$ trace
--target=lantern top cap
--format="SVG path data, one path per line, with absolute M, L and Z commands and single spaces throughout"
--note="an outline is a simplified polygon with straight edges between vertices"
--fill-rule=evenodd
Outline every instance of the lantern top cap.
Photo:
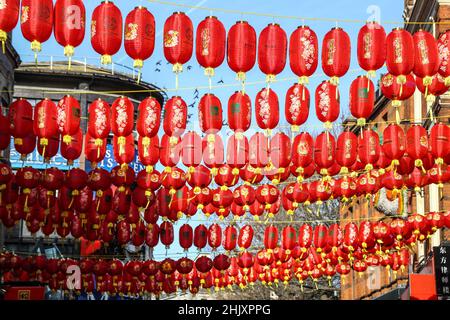
M 136 5 L 135 9 L 143 9 L 147 10 L 147 8 L 141 5 L 137 6 Z
M 236 22 L 236 24 L 241 23 L 248 24 L 248 21 L 242 20 L 240 20 Z
M 275 26 L 279 27 L 280 25 L 280 24 L 273 22 L 274 23 L 269 23 L 268 26 Z
M 337 27 L 334 27 L 330 30 L 343 30 L 343 28 L 341 27 L 335 26 Z
M 177 11 L 172 13 L 175 15 L 176 14 L 180 14 L 184 15 L 185 13 L 181 11 Z
M 391 30 L 394 31 L 403 30 L 403 28 L 401 27 L 396 27 Z
M 206 19 L 207 18 L 218 19 L 217 16 L 214 16 L 210 15 L 205 18 Z

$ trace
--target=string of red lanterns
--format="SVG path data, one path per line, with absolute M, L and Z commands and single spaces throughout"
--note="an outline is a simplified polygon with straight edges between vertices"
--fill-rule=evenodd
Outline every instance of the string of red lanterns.
M 166 21 L 164 27 L 164 56 L 174 67 L 175 72 L 181 72 L 183 64 L 190 60 L 195 46 L 196 57 L 200 65 L 205 68 L 205 74 L 209 76 L 214 74 L 213 70 L 222 64 L 225 57 L 225 39 L 227 38 L 227 63 L 232 70 L 237 73 L 240 80 L 245 80 L 245 73 L 251 70 L 258 60 L 258 66 L 270 82 L 285 68 L 288 50 L 291 70 L 298 76 L 300 84 L 307 84 L 308 78 L 317 70 L 319 53 L 317 35 L 307 26 L 298 27 L 288 39 L 286 32 L 277 24 L 270 24 L 262 30 L 258 38 L 253 27 L 247 21 L 240 21 L 230 28 L 228 35 L 223 25 L 216 17 L 206 17 L 197 27 L 195 45 L 193 24 L 189 17 L 181 12 L 175 12 Z M 402 97 L 402 89 L 407 82 L 407 76 L 413 73 L 422 80 L 423 87 L 427 90 L 432 83 L 432 79 L 437 73 L 445 79 L 449 77 L 447 68 L 448 54 L 448 46 L 447 33 L 443 33 L 437 40 L 428 32 L 420 30 L 413 35 L 401 28 L 396 28 L 387 34 L 382 26 L 375 22 L 369 22 L 359 30 L 356 48 L 359 66 L 371 76 L 386 63 L 388 71 L 395 79 L 400 89 L 396 96 Z M 126 52 L 135 62 L 135 67 L 141 69 L 144 61 L 153 54 L 155 43 L 155 25 L 153 15 L 145 8 L 139 5 L 126 16 L 124 27 L 121 10 L 110 1 L 104 1 L 96 7 L 92 14 L 91 33 L 91 42 L 95 51 L 102 55 L 102 63 L 111 63 L 111 57 L 120 49 L 123 40 Z M 52 1 L 25 0 L 20 6 L 20 18 L 22 32 L 25 38 L 32 43 L 32 48 L 37 54 L 41 49 L 41 45 L 50 38 L 54 27 L 56 41 L 65 48 L 65 56 L 72 57 L 75 48 L 84 40 L 86 17 L 85 8 L 81 0 L 57 0 L 54 7 Z M 342 28 L 337 27 L 330 30 L 323 39 L 321 57 L 322 70 L 330 79 L 331 84 L 338 85 L 338 79 L 346 74 L 349 68 L 351 46 L 349 36 Z M 0 8 L 0 41 L 5 42 L 7 33 L 12 31 L 18 22 L 19 12 L 19 0 L 7 0 L 5 7 Z M 66 19 L 69 5 L 72 10 L 71 19 Z

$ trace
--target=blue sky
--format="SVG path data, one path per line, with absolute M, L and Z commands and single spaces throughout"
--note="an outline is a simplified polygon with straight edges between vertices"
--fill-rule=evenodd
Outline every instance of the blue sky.
M 322 0 L 262 0 L 195 0 L 191 1 L 181 0 L 173 0 L 179 3 L 199 6 L 237 10 L 245 12 L 271 13 L 275 15 L 296 16 L 332 19 L 328 21 L 305 20 L 304 24 L 309 26 L 318 34 L 320 46 L 324 34 L 337 25 L 334 19 L 350 19 L 362 21 L 357 23 L 339 22 L 338 26 L 343 28 L 350 36 L 352 44 L 351 71 L 341 81 L 340 89 L 341 97 L 341 112 L 348 109 L 348 92 L 351 81 L 359 75 L 365 73 L 358 66 L 356 56 L 356 41 L 358 32 L 365 20 L 373 20 L 372 13 L 378 14 L 387 33 L 393 28 L 403 24 L 384 24 L 383 21 L 402 21 L 403 0 L 342 0 L 338 1 Z M 155 15 L 157 34 L 154 53 L 151 58 L 145 62 L 143 79 L 160 87 L 175 88 L 175 79 L 171 65 L 167 65 L 162 51 L 162 31 L 165 20 L 175 11 L 185 11 L 192 20 L 195 28 L 207 15 L 217 16 L 224 24 L 227 31 L 238 20 L 247 20 L 255 29 L 258 35 L 267 24 L 274 22 L 279 23 L 289 36 L 298 26 L 304 23 L 300 20 L 275 18 L 233 13 L 211 12 L 205 10 L 183 8 L 141 0 L 117 0 L 113 2 L 121 9 L 124 18 L 136 5 L 144 5 Z M 225 60 L 221 67 L 217 68 L 213 83 L 223 79 L 224 84 L 235 84 L 234 87 L 215 88 L 212 92 L 220 98 L 226 115 L 226 107 L 229 96 L 240 87 L 233 72 L 229 68 Z M 94 58 L 87 61 L 92 64 L 99 64 L 100 56 L 91 48 L 89 28 L 93 9 L 100 4 L 100 0 L 85 1 L 87 13 L 87 32 L 83 44 L 76 49 L 76 58 L 83 57 Z M 184 70 L 180 77 L 180 87 L 207 86 L 208 82 L 196 60 L 195 53 L 187 65 L 192 65 L 191 71 Z M 285 92 L 296 80 L 287 62 L 285 70 L 277 78 L 293 78 L 288 81 L 279 81 L 271 85 L 278 95 L 280 102 L 280 124 L 286 125 L 284 118 L 284 106 Z M 29 43 L 23 38 L 19 26 L 13 33 L 13 43 L 24 61 L 33 61 Z M 43 55 L 60 55 L 53 60 L 63 60 L 63 48 L 58 45 L 52 36 L 43 46 L 40 60 L 49 60 Z M 301 129 L 305 131 L 318 131 L 322 128 L 315 115 L 314 103 L 312 99 L 309 119 Z M 310 79 L 309 89 L 312 97 L 318 84 L 327 78 L 322 74 L 320 63 L 315 76 Z M 252 71 L 247 74 L 248 81 L 264 81 L 265 77 L 256 63 Z M 123 49 L 114 56 L 113 60 L 131 67 L 133 63 Z M 265 86 L 263 82 L 257 85 L 248 85 L 246 89 L 253 102 L 258 91 Z M 177 93 L 182 96 L 189 105 L 194 102 L 194 90 L 181 90 Z M 169 252 L 173 253 L 182 251 L 178 245 L 178 233 L 176 229 L 174 245 Z M 199 130 L 198 124 L 195 120 L 190 123 L 188 130 Z M 156 62 L 161 60 L 162 64 L 159 68 L 162 72 L 155 72 Z M 256 129 L 256 123 L 253 111 L 252 129 Z M 199 89 L 199 98 L 208 91 Z M 196 119 L 196 103 L 195 108 L 190 110 Z M 158 253 L 166 252 L 160 244 Z M 174 93 L 168 92 L 169 97 Z M 191 252 L 197 251 L 191 248 Z

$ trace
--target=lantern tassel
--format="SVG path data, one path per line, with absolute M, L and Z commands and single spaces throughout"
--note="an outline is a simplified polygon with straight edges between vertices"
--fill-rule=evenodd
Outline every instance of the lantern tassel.
M 6 47 L 7 33 L 5 31 L 1 30 L 0 31 L 0 40 L 2 43 L 2 49 L 4 55 L 6 52 Z

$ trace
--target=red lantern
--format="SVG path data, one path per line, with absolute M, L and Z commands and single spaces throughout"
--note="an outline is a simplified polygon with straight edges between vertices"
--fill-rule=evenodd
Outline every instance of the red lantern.
M 194 230 L 194 243 L 195 247 L 199 250 L 203 249 L 206 245 L 208 241 L 208 230 L 206 226 L 202 224 L 200 225 L 198 225 Z
M 295 132 L 299 131 L 299 126 L 305 123 L 308 118 L 309 114 L 310 100 L 310 95 L 309 91 L 304 84 L 295 84 L 289 88 L 286 94 L 285 107 L 285 116 L 287 121 L 291 126 L 292 131 Z
M 71 58 L 74 54 L 74 49 L 80 45 L 84 39 L 85 34 L 86 14 L 85 6 L 81 0 L 57 0 L 55 4 L 54 15 L 54 27 L 55 39 L 60 45 L 64 47 L 64 53 L 69 59 L 69 68 L 70 70 Z
M 372 82 L 368 77 L 364 76 L 360 76 L 351 83 L 350 89 L 350 99 L 349 106 L 351 114 L 357 119 L 357 124 L 360 126 L 364 126 L 367 118 L 371 115 L 373 110 L 375 98 L 375 93 L 374 86 Z
M 218 171 L 217 167 L 223 164 L 224 160 L 224 149 L 223 142 L 221 138 L 218 134 L 209 134 L 203 138 L 202 144 L 203 148 L 203 161 L 206 167 L 210 168 L 213 176 L 217 175 Z
M 319 168 L 322 175 L 328 175 L 328 170 L 333 164 L 335 160 L 335 151 L 336 145 L 334 136 L 327 132 L 322 132 L 316 139 L 314 146 L 314 161 L 317 167 Z
M 165 112 L 163 125 L 165 134 L 169 136 L 179 137 L 183 134 L 186 128 L 187 122 L 187 106 L 185 101 L 181 97 L 175 96 L 166 102 L 165 107 L 164 105 Z
M 294 139 L 291 151 L 291 159 L 293 167 L 300 171 L 301 170 L 306 167 L 311 163 L 313 159 L 313 155 L 314 141 L 311 135 L 306 132 L 302 132 L 294 138 Z
M 106 154 L 106 139 L 95 139 L 91 137 L 89 133 L 86 133 L 85 137 L 84 146 L 84 152 L 86 159 L 90 161 L 91 162 L 93 167 L 95 167 L 97 163 L 101 162 L 104 158 Z
M 413 125 L 407 130 L 406 137 L 406 152 L 411 158 L 415 160 L 415 164 L 418 168 L 423 166 L 423 160 L 427 155 L 429 147 L 428 138 L 428 134 L 425 128 L 421 126 L 417 125 Z
M 260 128 L 265 130 L 269 130 L 269 132 L 277 126 L 279 121 L 279 103 L 277 94 L 272 89 L 268 88 L 264 88 L 256 94 L 255 109 L 257 123 Z
M 251 122 L 251 101 L 248 95 L 241 91 L 237 91 L 229 98 L 228 105 L 228 116 L 229 128 L 234 131 L 240 131 L 244 132 L 248 130 L 250 126 Z
M 392 164 L 398 166 L 400 158 L 402 157 L 405 152 L 406 148 L 406 138 L 403 129 L 399 125 L 393 124 L 388 125 L 383 132 L 383 143 L 382 148 L 385 156 L 391 160 L 392 160 Z
M 386 58 L 386 33 L 383 27 L 375 21 L 371 22 L 367 22 L 359 31 L 358 36 L 357 55 L 359 64 L 362 69 L 368 72 L 369 77 L 375 77 L 375 71 L 379 69 L 384 65 Z
M 216 17 L 208 16 L 198 25 L 196 33 L 196 57 L 198 62 L 205 70 L 205 75 L 212 77 L 214 74 L 214 69 L 220 66 L 225 58 L 226 32 L 224 25 Z
M 389 73 L 397 77 L 397 83 L 401 85 L 405 84 L 406 80 L 406 76 L 412 72 L 415 64 L 414 56 L 415 52 L 413 37 L 408 31 L 400 28 L 395 28 L 387 35 L 386 42 L 387 55 L 386 58 L 386 65 Z
M 258 64 L 261 71 L 267 75 L 267 81 L 275 81 L 275 76 L 282 72 L 286 64 L 287 42 L 287 36 L 285 31 L 281 28 L 279 24 L 273 23 L 263 29 L 260 34 L 258 44 Z
M 429 81 L 422 78 L 416 77 L 416 84 L 419 91 L 423 93 L 426 97 L 427 103 L 431 103 L 435 101 L 436 96 L 442 95 L 446 93 L 448 89 L 448 87 L 445 82 L 445 80 L 440 74 L 436 73 L 437 74 L 433 75 Z M 426 85 L 423 84 L 425 80 Z
M 32 134 L 33 134 L 33 108 L 31 104 L 27 100 L 20 98 L 11 104 L 9 107 L 8 113 L 10 125 L 9 126 L 11 134 L 14 138 L 24 138 Z
M 260 203 L 265 205 L 265 209 L 268 210 L 279 200 L 280 194 L 279 190 L 275 186 L 266 184 L 258 187 L 256 191 L 256 198 Z
M 336 162 L 342 167 L 341 170 L 342 173 L 348 173 L 348 169 L 354 164 L 357 158 L 358 143 L 357 136 L 353 132 L 349 131 L 343 131 L 339 136 L 337 140 L 336 155 Z
M 317 253 L 321 253 L 327 245 L 328 239 L 327 240 L 328 233 L 328 229 L 325 225 L 321 224 L 319 224 L 314 228 L 313 237 L 313 243 Z
M 290 66 L 292 71 L 299 77 L 299 84 L 308 84 L 308 78 L 316 71 L 318 63 L 318 39 L 315 32 L 307 26 L 300 26 L 290 35 L 289 52 Z
M 430 151 L 432 155 L 436 158 L 436 164 L 443 164 L 443 159 L 449 154 L 450 150 L 449 142 L 450 140 L 450 128 L 445 124 L 441 123 L 437 123 L 431 128 L 430 135 Z
M 81 128 L 78 128 L 78 132 L 76 132 L 73 136 L 69 136 L 70 138 L 70 142 L 65 144 L 63 140 L 62 139 L 60 149 L 61 154 L 64 158 L 68 160 L 68 164 L 70 165 L 77 159 L 81 156 L 81 154 L 83 143 L 83 137 L 82 133 Z M 69 139 L 65 140 L 68 141 Z
M 174 137 L 169 137 L 168 135 L 164 134 L 162 137 L 160 145 L 160 161 L 162 165 L 166 167 L 166 170 L 170 170 L 170 167 L 176 166 L 180 159 L 181 145 L 181 139 L 179 136 L 178 138 Z
M 166 248 L 170 247 L 174 240 L 174 234 L 173 225 L 171 222 L 165 221 L 163 222 L 162 222 L 159 229 L 160 229 L 160 240 L 162 244 L 166 246 Z
M 221 129 L 223 120 L 222 111 L 222 105 L 218 97 L 213 94 L 209 93 L 203 96 L 200 100 L 198 109 L 199 119 L 199 123 L 201 131 L 208 134 L 214 134 L 218 133 Z
M 35 53 L 35 59 L 37 59 L 37 53 L 41 51 L 42 43 L 48 40 L 52 34 L 53 24 L 53 0 L 23 0 L 21 6 L 21 19 L 20 19 L 22 35 L 31 43 L 31 48 Z
M 231 27 L 228 33 L 227 46 L 227 61 L 230 68 L 237 73 L 238 80 L 245 81 L 245 73 L 251 70 L 256 62 L 256 45 L 257 41 L 256 37 L 256 33 L 253 27 L 247 21 L 239 21 Z
M 331 128 L 332 124 L 331 123 L 337 120 L 339 116 L 340 110 L 340 99 L 338 87 L 329 81 L 323 81 L 317 88 L 315 93 L 316 111 L 316 115 L 319 121 L 324 122 L 326 128 Z
M 422 83 L 427 88 L 432 82 L 432 78 L 437 72 L 439 68 L 440 63 L 438 49 L 435 37 L 430 33 L 426 31 L 422 30 L 418 30 L 413 36 L 414 48 L 414 66 L 413 71 L 415 75 L 423 79 Z
M 134 61 L 134 67 L 140 70 L 143 66 L 144 60 L 149 59 L 154 50 L 155 42 L 155 23 L 154 16 L 144 7 L 138 6 L 128 14 L 125 20 L 125 27 L 124 46 L 127 53 Z
M 285 253 L 289 255 L 294 248 L 297 244 L 297 237 L 295 228 L 292 227 L 292 226 L 288 226 L 283 228 L 282 233 L 282 248 L 287 251 Z
M 384 96 L 391 100 L 392 100 L 392 105 L 396 111 L 396 120 L 398 125 L 400 122 L 400 117 L 398 109 L 401 105 L 401 101 L 406 100 L 412 96 L 415 90 L 415 82 L 414 77 L 410 74 L 403 76 L 405 78 L 401 78 L 401 76 L 395 76 L 391 74 L 387 74 L 382 77 L 381 82 L 381 90 Z
M 121 137 L 120 145 L 125 145 L 125 137 L 131 135 L 134 125 L 134 106 L 130 99 L 126 97 L 122 96 L 114 101 L 111 108 L 111 129 L 114 136 Z
M 446 86 L 450 85 L 450 69 L 448 66 L 450 57 L 449 44 L 449 38 L 450 32 L 446 31 L 440 35 L 437 41 L 437 42 L 440 64 L 438 71 L 441 76 L 445 78 L 445 84 Z
M 226 251 L 230 251 L 235 249 L 237 240 L 237 231 L 235 227 L 233 226 L 228 226 L 225 228 L 224 235 L 223 247 Z
M 158 244 L 159 238 L 160 229 L 158 225 L 156 223 L 154 224 L 149 224 L 147 225 L 145 242 L 151 248 L 153 248 Z
M 266 166 L 269 162 L 269 146 L 268 139 L 262 132 L 257 132 L 250 138 L 249 145 L 249 165 L 253 167 L 259 173 L 261 173 L 261 169 Z
M 113 139 L 114 158 L 120 165 L 124 164 L 128 164 L 132 162 L 135 158 L 135 154 L 134 139 L 133 134 L 123 137 L 114 136 Z
M 278 133 L 274 135 L 270 141 L 270 161 L 273 166 L 281 173 L 290 165 L 291 159 L 290 157 L 291 153 L 291 143 L 290 139 L 286 134 L 282 133 Z
M 202 165 L 198 165 L 200 166 L 195 167 L 193 171 L 194 172 L 189 173 L 187 181 L 192 188 L 197 188 L 201 189 L 202 188 L 206 188 L 210 184 L 212 179 L 210 171 L 204 166 Z M 200 190 L 196 190 L 195 194 L 196 193 L 200 192 Z
M 278 243 L 278 230 L 275 226 L 271 225 L 267 227 L 266 227 L 264 235 L 264 245 L 266 250 L 270 253 L 277 247 Z
M 229 138 L 227 146 L 227 164 L 233 168 L 233 175 L 237 175 L 240 173 L 235 170 L 245 166 L 249 161 L 249 143 L 247 137 L 239 132 L 234 134 Z
M 200 165 L 202 158 L 202 139 L 195 131 L 190 131 L 184 135 L 182 139 L 182 146 L 181 155 L 183 164 L 188 167 L 188 172 L 193 173 L 196 167 Z
M 347 73 L 350 65 L 350 56 L 351 46 L 350 39 L 347 33 L 341 28 L 336 27 L 331 30 L 324 36 L 322 46 L 322 69 L 327 76 L 331 77 L 331 81 L 334 85 L 338 85 L 338 79 Z
M 101 64 L 112 64 L 112 56 L 118 52 L 121 48 L 123 31 L 122 30 L 123 21 L 121 12 L 119 8 L 109 1 L 103 2 L 93 10 L 91 22 L 91 45 L 96 52 L 101 55 Z
M 245 225 L 240 229 L 238 239 L 238 245 L 241 250 L 243 250 L 247 249 L 251 246 L 253 238 L 254 233 L 253 228 L 249 225 Z
M 142 101 L 139 105 L 138 110 L 138 116 L 136 124 L 136 129 L 141 137 L 146 137 L 151 138 L 157 135 L 160 125 L 161 112 L 161 108 L 160 104 L 156 98 L 152 97 L 148 97 Z
M 255 201 L 256 197 L 256 193 L 254 189 L 250 186 L 244 184 L 236 188 L 233 192 L 233 197 L 234 201 L 237 205 L 245 207 L 244 208 L 244 210 L 248 210 L 249 206 L 250 205 Z
M 5 45 L 7 38 L 8 33 L 12 32 L 16 26 L 18 21 L 19 14 L 20 0 L 10 0 L 4 3 L 4 4 L 0 9 L 0 40 L 2 43 L 2 50 L 5 55 Z
M 221 227 L 217 224 L 213 224 L 209 227 L 208 232 L 208 243 L 210 247 L 214 250 L 218 248 L 221 244 L 222 240 L 222 231 Z
M 88 125 L 88 133 L 95 141 L 96 146 L 97 144 L 99 151 L 102 145 L 106 150 L 106 144 L 104 147 L 103 144 L 103 139 L 106 139 L 109 135 L 111 128 L 111 121 L 110 108 L 109 104 L 99 98 L 90 104 L 88 111 L 89 116 Z
M 64 96 L 59 102 L 57 106 L 57 123 L 59 132 L 63 137 L 63 142 L 69 145 L 72 136 L 78 132 L 80 128 L 80 121 L 81 111 L 79 102 L 74 98 L 70 96 Z
M 184 224 L 180 227 L 179 232 L 179 238 L 180 246 L 186 251 L 192 246 L 193 242 L 193 231 L 192 227 L 188 224 Z
M 193 49 L 193 25 L 191 20 L 184 12 L 175 12 L 165 21 L 164 28 L 164 39 L 163 43 L 164 47 L 164 55 L 168 62 L 173 65 L 173 71 L 177 73 L 182 72 L 182 65 L 189 61 L 192 55 Z
M 160 157 L 159 139 L 157 135 L 150 138 L 146 137 L 139 136 L 138 141 L 138 153 L 140 162 L 145 166 L 148 172 L 153 172 L 153 167 L 158 161 Z
M 34 121 L 33 125 L 34 133 L 38 136 L 39 140 L 39 145 L 44 148 L 43 155 L 45 155 L 45 147 L 49 145 L 49 139 L 57 134 L 58 130 L 57 121 L 57 112 L 56 105 L 52 101 L 48 99 L 44 99 L 35 106 L 34 113 Z
M 363 130 L 363 133 L 358 138 L 358 156 L 360 160 L 365 167 L 365 170 L 369 171 L 373 169 L 378 160 L 380 152 L 379 137 L 377 133 L 371 129 Z

